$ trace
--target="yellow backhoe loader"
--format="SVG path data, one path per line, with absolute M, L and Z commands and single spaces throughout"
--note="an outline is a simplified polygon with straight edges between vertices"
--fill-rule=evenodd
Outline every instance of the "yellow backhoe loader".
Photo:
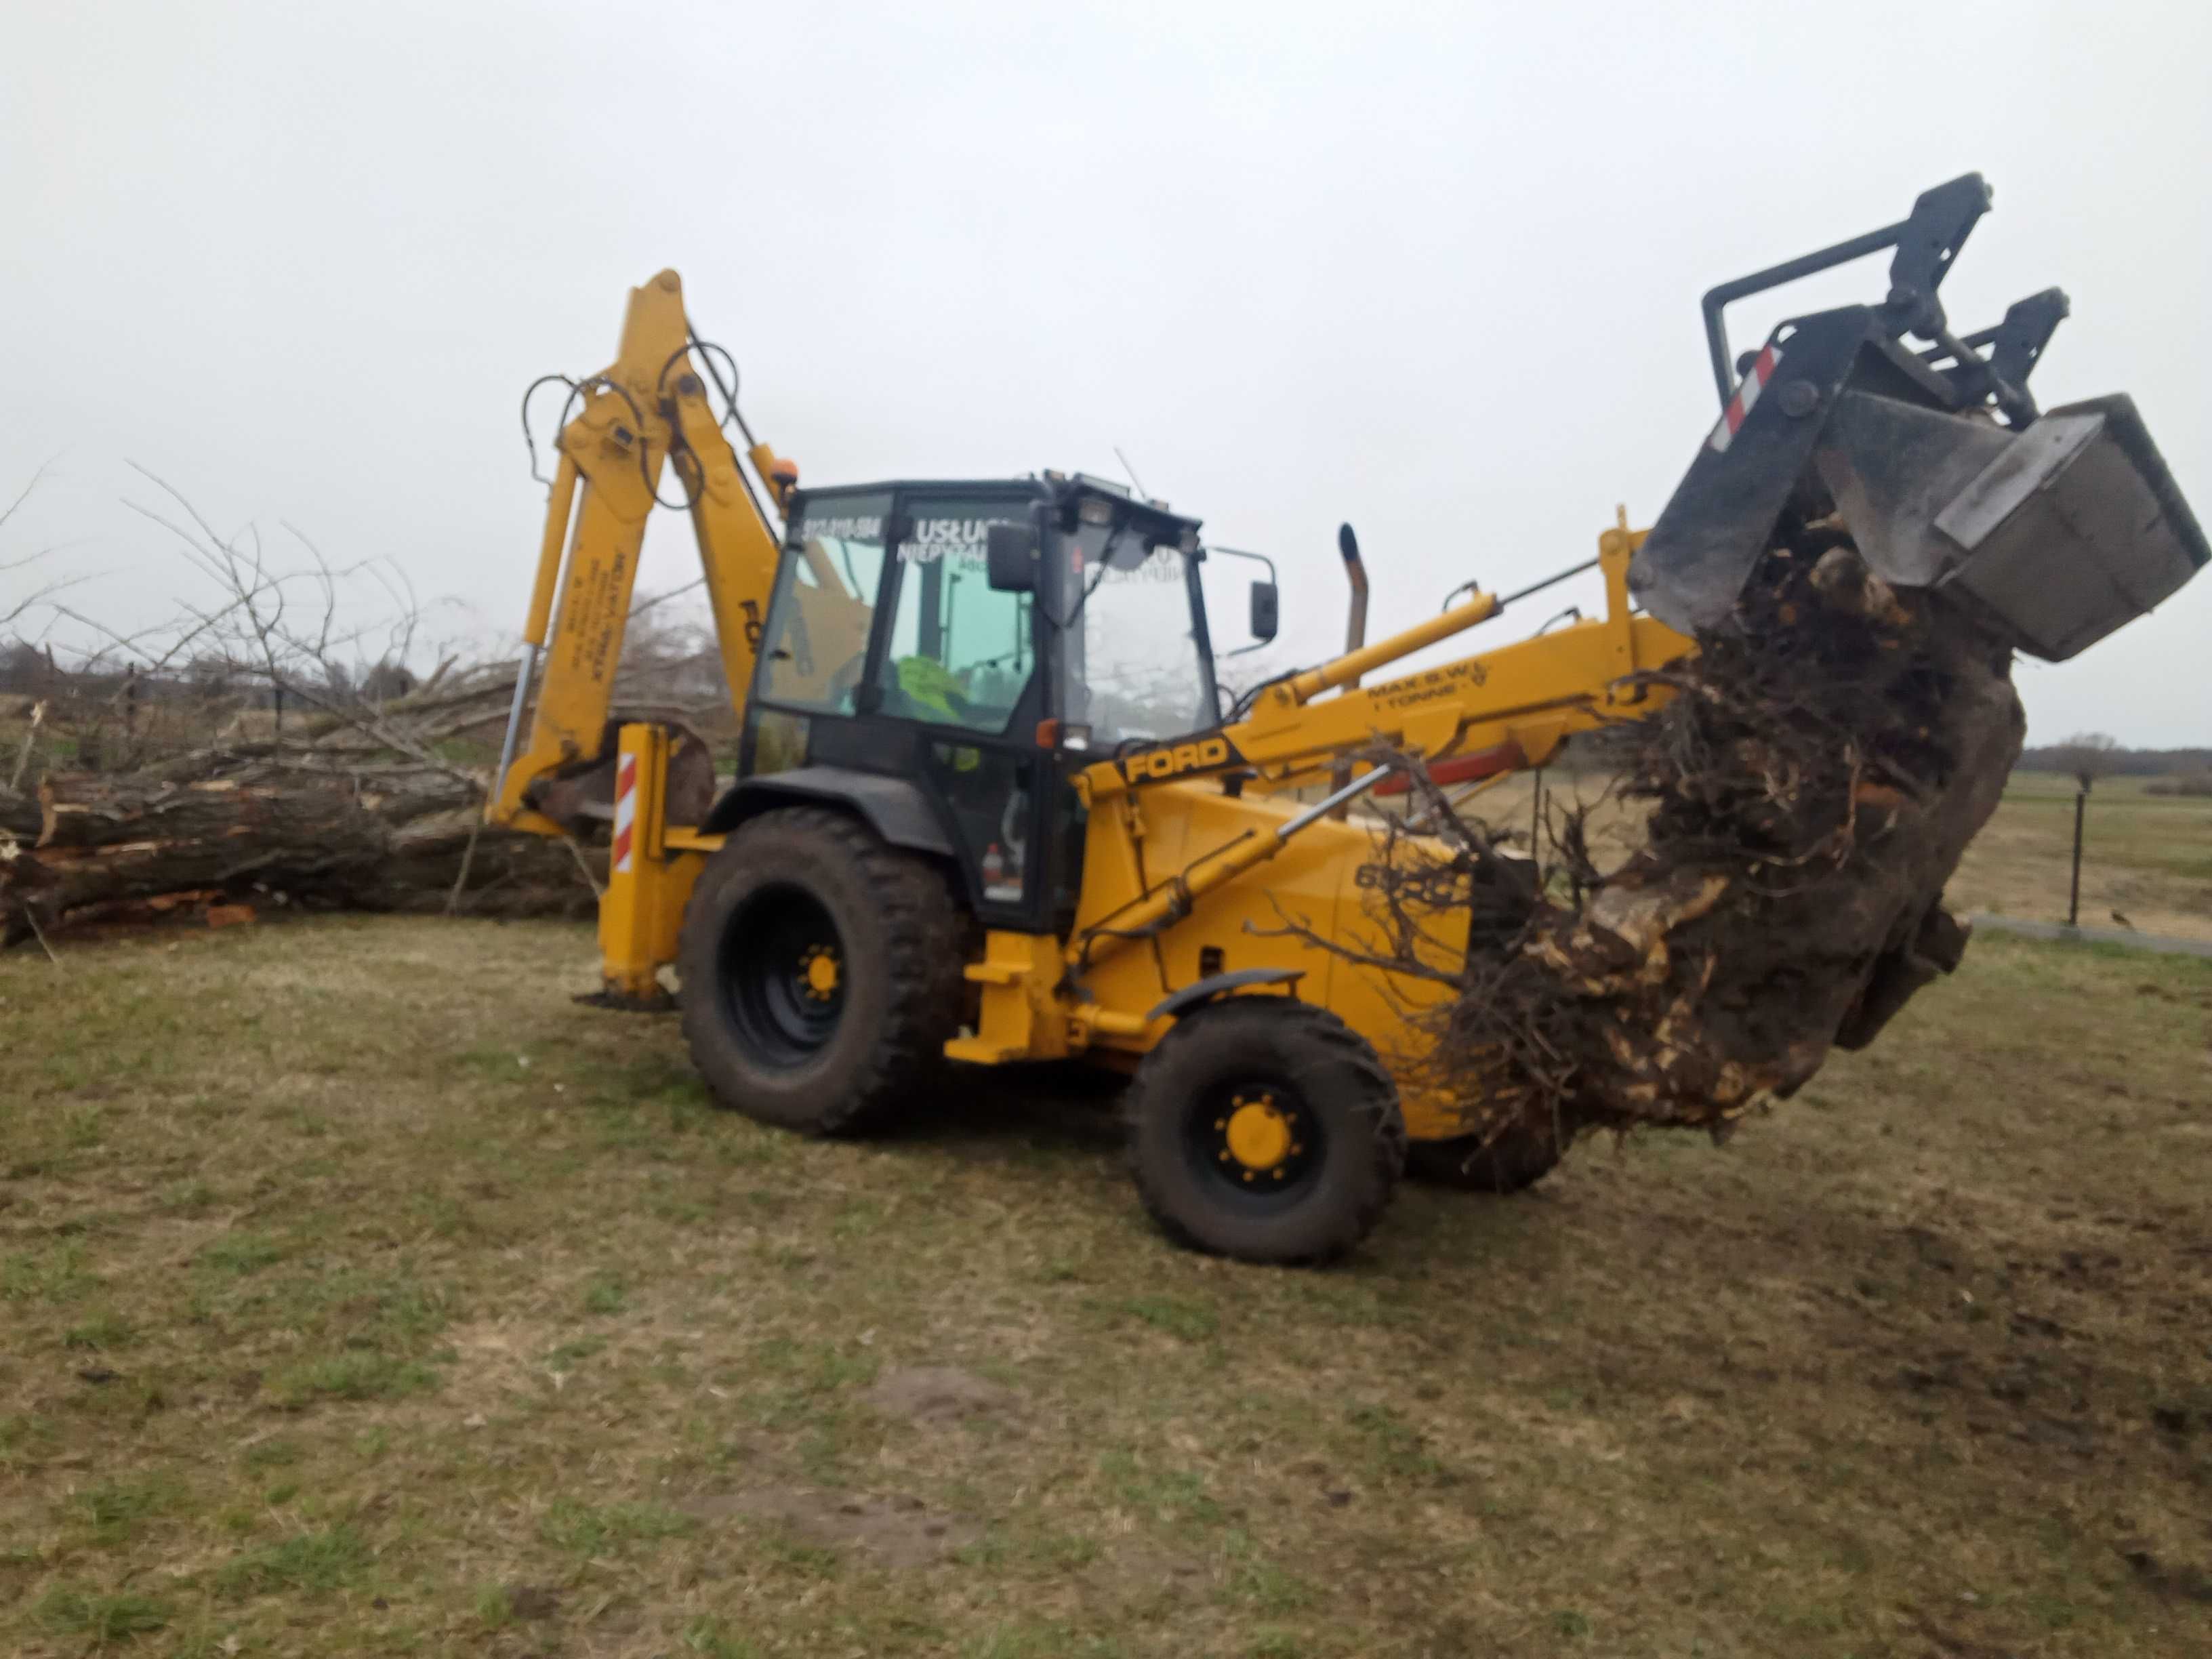
M 663 1008 L 674 969 L 690 1051 L 719 1101 L 763 1120 L 812 1133 L 853 1133 L 950 1085 L 949 1067 L 1080 1058 L 1129 1071 L 1133 1164 L 1144 1203 L 1173 1237 L 1250 1261 L 1316 1261 L 1347 1250 L 1376 1223 L 1413 1147 L 1499 1188 L 1536 1179 L 1559 1155 L 1549 1144 L 1469 1145 L 1450 1102 L 1398 1084 L 1424 1042 L 1413 1014 L 1435 990 L 1356 962 L 1372 833 L 1342 810 L 1394 773 L 1351 757 L 1395 750 L 1448 781 L 1546 763 L 1571 736 L 1657 706 L 1644 673 L 1692 652 L 1697 630 L 1727 625 L 1738 590 L 1787 515 L 1844 510 L 1871 566 L 1898 585 L 1946 586 L 2005 623 L 2023 650 L 2061 659 L 2158 602 L 2207 561 L 2204 540 L 2124 398 L 2040 414 L 2025 381 L 2066 303 L 2055 290 L 2016 305 L 1996 330 L 1952 335 L 1935 290 L 1990 195 L 1974 174 L 1925 193 L 1903 222 L 1713 291 L 1705 315 L 1723 412 L 1652 532 L 1606 528 L 1595 555 L 1604 613 L 1398 678 L 1368 676 L 1495 617 L 1522 597 L 1479 592 L 1413 628 L 1231 697 L 1218 684 L 1200 520 L 1083 474 L 813 489 L 744 425 L 727 356 L 694 335 L 673 271 L 635 289 L 614 365 L 571 386 L 493 817 L 556 835 L 610 823 L 611 876 L 599 923 L 606 1003 Z M 612 708 L 614 679 L 647 514 L 672 487 L 691 517 L 743 737 L 731 785 L 695 735 Z M 1739 363 L 1729 358 L 1723 314 L 1729 301 L 1877 250 L 1894 250 L 1887 299 L 1793 319 Z M 1279 593 L 1270 579 L 1250 586 L 1249 633 L 1273 636 Z M 1431 941 L 1443 966 L 1466 946 L 1445 926 Z M 1365 578 L 1348 532 L 1341 544 L 1361 598 Z

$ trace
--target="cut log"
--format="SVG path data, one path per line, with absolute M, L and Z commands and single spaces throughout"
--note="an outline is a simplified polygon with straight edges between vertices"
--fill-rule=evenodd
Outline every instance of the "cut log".
M 189 890 L 264 905 L 423 912 L 442 908 L 459 874 L 479 807 L 467 781 L 417 768 L 355 777 L 277 772 L 180 784 L 159 775 L 51 775 L 40 787 L 37 840 L 0 865 L 0 928 L 9 943 L 30 933 L 29 918 L 52 933 L 75 915 Z M 481 830 L 462 910 L 507 916 L 589 914 L 595 898 L 574 849 L 556 841 L 501 830 Z
M 225 780 L 183 784 L 141 781 L 131 775 L 64 774 L 48 776 L 39 789 L 43 825 L 35 846 L 40 852 L 86 853 L 123 847 L 173 849 L 177 856 L 218 860 L 224 843 L 240 843 L 242 858 L 264 855 L 270 848 L 301 847 L 314 860 L 342 862 L 356 848 L 371 858 L 381 854 L 382 827 L 374 812 L 364 811 L 353 790 L 337 780 L 316 779 L 286 786 Z

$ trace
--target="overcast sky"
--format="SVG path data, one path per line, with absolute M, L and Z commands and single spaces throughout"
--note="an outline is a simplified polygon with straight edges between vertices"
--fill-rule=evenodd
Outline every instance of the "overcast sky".
M 801 462 L 810 483 L 1117 469 L 1119 445 L 1154 493 L 1284 566 L 1285 645 L 1310 658 L 1341 634 L 1336 523 L 1358 525 L 1376 584 L 1373 633 L 1416 619 L 1467 578 L 1506 590 L 1588 555 L 1618 501 L 1648 524 L 1715 418 L 1696 302 L 1711 283 L 1900 217 L 1921 188 L 1978 168 L 1998 195 L 1943 291 L 1955 325 L 1982 326 L 2016 297 L 2057 283 L 2075 305 L 2034 381 L 2043 403 L 2130 391 L 2184 488 L 2212 519 L 2212 9 L 2198 4 L 1777 5 L 997 4 L 234 3 L 228 0 L 33 6 L 17 3 L 0 58 L 0 179 L 10 211 L 0 252 L 0 487 L 54 468 L 0 543 L 0 559 L 66 540 L 54 564 L 97 574 L 77 600 L 124 623 L 153 617 L 192 586 L 160 532 L 121 505 L 152 495 L 126 460 L 161 474 L 221 525 L 289 520 L 339 559 L 386 554 L 489 635 L 519 627 L 543 513 L 515 421 L 518 394 L 536 374 L 605 365 L 629 286 L 677 266 L 697 327 L 735 352 L 754 428 Z M 2212 743 L 2212 578 L 2069 665 L 2022 665 L 2032 741 L 2102 728 L 2138 744 Z M 1881 297 L 1884 272 L 1869 264 L 1741 319 L 1739 340 L 1813 304 Z M 648 542 L 647 586 L 685 580 L 689 526 L 664 514 Z M 1493 623 L 1502 641 L 1553 606 Z

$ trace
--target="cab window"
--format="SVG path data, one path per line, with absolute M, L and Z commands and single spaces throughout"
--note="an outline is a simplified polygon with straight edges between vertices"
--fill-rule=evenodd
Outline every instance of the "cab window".
M 883 714 L 987 733 L 1004 732 L 1035 667 L 1030 595 L 991 590 L 987 579 L 986 539 L 990 525 L 1026 520 L 1026 501 L 941 500 L 911 502 L 896 554 L 901 580 L 890 646 L 878 673 Z
M 1126 742 L 1164 740 L 1217 723 L 1210 665 L 1201 645 L 1187 556 L 1173 545 L 1146 546 L 1140 534 L 1085 524 L 1067 542 L 1071 575 L 1081 596 L 1078 625 L 1067 641 L 1070 671 L 1068 718 L 1091 728 L 1093 745 L 1108 748 Z
M 888 493 L 812 498 L 793 526 L 766 629 L 762 659 L 761 696 L 767 701 L 823 713 L 854 714 L 884 563 L 884 531 L 891 507 Z

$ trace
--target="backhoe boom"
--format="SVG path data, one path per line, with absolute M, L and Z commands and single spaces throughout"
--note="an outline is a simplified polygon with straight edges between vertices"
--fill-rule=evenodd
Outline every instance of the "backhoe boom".
M 739 714 L 750 684 L 781 541 L 748 489 L 738 457 L 708 398 L 677 273 L 668 270 L 632 292 L 616 362 L 576 386 L 580 410 L 562 428 L 524 639 L 526 653 L 491 820 L 557 835 L 574 816 L 603 816 L 611 809 L 615 756 L 610 718 L 647 520 L 671 471 L 690 508 L 726 676 Z M 798 475 L 766 445 L 752 444 L 748 458 L 778 506 Z M 542 651 L 543 668 L 526 747 L 514 754 L 516 729 Z M 556 779 L 577 784 L 557 806 L 546 797 Z

